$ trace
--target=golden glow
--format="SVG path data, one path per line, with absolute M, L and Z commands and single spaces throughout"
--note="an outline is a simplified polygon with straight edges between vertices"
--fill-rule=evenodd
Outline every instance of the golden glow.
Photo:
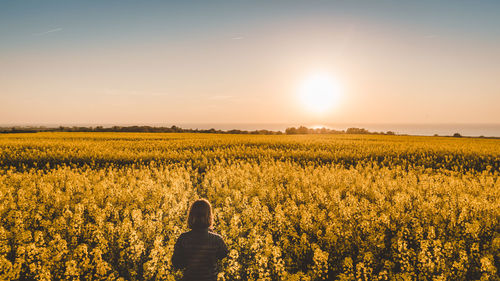
M 337 104 L 340 94 L 340 87 L 338 82 L 332 76 L 327 73 L 317 73 L 306 78 L 301 84 L 299 90 L 299 100 L 302 106 L 306 108 L 310 112 L 322 114 L 333 108 Z

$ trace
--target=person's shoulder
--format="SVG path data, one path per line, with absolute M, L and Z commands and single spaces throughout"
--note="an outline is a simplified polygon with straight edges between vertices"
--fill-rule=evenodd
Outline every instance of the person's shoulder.
M 186 231 L 188 232 L 181 233 L 178 238 L 179 239 L 184 239 L 190 236 L 191 232 L 192 231 Z
M 223 239 L 221 235 L 215 232 L 209 231 L 209 233 L 208 231 L 209 235 L 218 240 L 222 240 L 223 242 Z
M 208 231 L 209 234 L 213 236 L 221 237 L 221 238 L 223 237 L 219 234 L 213 231 Z

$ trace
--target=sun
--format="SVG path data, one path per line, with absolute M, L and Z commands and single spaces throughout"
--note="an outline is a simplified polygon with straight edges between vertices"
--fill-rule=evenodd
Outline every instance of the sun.
M 313 113 L 322 114 L 327 112 L 333 108 L 337 104 L 340 94 L 340 86 L 335 77 L 327 73 L 316 73 L 305 78 L 300 85 L 298 93 L 299 101 L 302 107 Z

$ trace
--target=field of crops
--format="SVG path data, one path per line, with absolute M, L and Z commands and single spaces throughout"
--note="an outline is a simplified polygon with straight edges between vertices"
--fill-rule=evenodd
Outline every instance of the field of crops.
M 270 136 L 247 135 L 104 133 L 0 134 L 0 280 L 177 280 L 182 274 L 172 270 L 170 260 L 176 238 L 187 229 L 186 218 L 188 207 L 196 199 L 202 197 L 211 201 L 215 212 L 215 230 L 223 236 L 231 252 L 221 265 L 221 280 L 499 280 L 500 262 L 500 140 L 457 138 L 359 135 L 292 135 Z

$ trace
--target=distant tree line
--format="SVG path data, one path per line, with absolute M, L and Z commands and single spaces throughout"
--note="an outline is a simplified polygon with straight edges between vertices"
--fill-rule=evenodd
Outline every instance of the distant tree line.
M 28 126 L 0 127 L 0 133 L 25 133 L 48 132 L 130 132 L 153 133 L 202 133 L 225 134 L 242 134 L 265 135 L 279 135 L 284 133 L 280 131 L 262 130 L 255 130 L 251 131 L 234 129 L 225 131 L 223 130 L 211 128 L 212 129 L 186 129 L 174 125 L 170 127 L 136 126 L 115 126 L 109 127 L 97 126 L 93 127 L 77 126 L 68 126 L 50 127 L 40 126 L 36 127 L 32 126 Z M 337 130 L 325 128 L 308 128 L 304 126 L 297 127 L 299 128 L 290 127 L 285 130 L 285 134 L 293 135 L 294 134 L 375 134 L 394 135 L 395 133 L 390 131 L 386 132 L 371 132 L 363 128 L 349 128 L 345 130 Z
M 261 130 L 241 130 L 235 129 L 223 131 L 225 130 L 210 128 L 212 129 L 186 129 L 174 125 L 170 127 L 136 126 L 115 126 L 109 127 L 97 126 L 84 127 L 86 126 L 61 126 L 57 127 L 35 126 L 22 126 L 0 127 L 0 133 L 26 133 L 49 132 L 130 132 L 153 133 L 201 133 L 224 134 L 237 134 L 260 135 L 279 135 L 283 134 L 283 131 Z M 371 132 L 364 128 L 349 128 L 345 130 L 338 130 L 326 128 L 310 128 L 303 126 L 296 127 L 290 127 L 286 129 L 284 133 L 288 135 L 305 134 L 361 134 L 384 135 L 395 135 L 396 133 L 392 131 L 382 132 Z M 452 137 L 463 137 L 460 133 L 455 133 Z M 497 137 L 487 137 L 490 138 L 497 139 Z M 480 136 L 481 138 L 485 138 L 484 136 Z M 438 136 L 436 133 L 434 136 Z
M 137 126 L 116 126 L 108 127 L 98 126 L 94 127 L 74 126 L 44 127 L 45 126 L 33 127 L 23 127 L 19 126 L 9 127 L 0 127 L 0 133 L 25 133 L 48 132 L 130 132 L 153 133 L 203 133 L 226 134 L 242 134 L 265 135 L 275 135 L 284 134 L 280 131 L 262 130 L 255 130 L 251 131 L 234 129 L 232 130 L 225 131 L 218 129 L 210 128 L 212 129 L 185 129 L 174 125 L 170 127 Z
M 308 128 L 304 126 L 301 126 L 297 128 L 293 127 L 287 128 L 285 131 L 286 134 L 370 134 L 391 135 L 395 135 L 395 133 L 391 131 L 383 132 L 371 132 L 366 129 L 362 128 L 349 128 L 345 130 L 337 130 L 325 128 Z

